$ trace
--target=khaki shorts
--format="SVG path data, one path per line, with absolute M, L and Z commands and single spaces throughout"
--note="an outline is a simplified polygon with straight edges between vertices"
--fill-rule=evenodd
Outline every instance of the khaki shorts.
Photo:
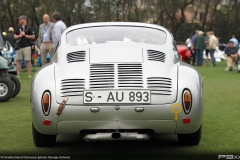
M 31 47 L 30 46 L 28 47 L 21 48 L 17 50 L 16 51 L 16 60 L 22 60 L 23 58 L 23 56 L 26 61 L 30 61 L 31 59 Z

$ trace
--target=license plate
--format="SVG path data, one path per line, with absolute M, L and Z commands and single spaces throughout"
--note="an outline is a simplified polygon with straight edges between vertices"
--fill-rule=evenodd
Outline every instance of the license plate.
M 85 105 L 87 103 L 128 103 L 134 103 L 149 104 L 151 99 L 151 94 L 150 90 L 116 90 L 112 91 L 108 90 L 84 90 L 84 95 L 83 97 Z

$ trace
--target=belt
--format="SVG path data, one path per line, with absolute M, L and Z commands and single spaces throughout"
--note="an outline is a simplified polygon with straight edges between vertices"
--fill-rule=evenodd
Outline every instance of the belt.
M 48 42 L 42 42 L 42 44 L 49 44 L 53 42 L 50 41 Z

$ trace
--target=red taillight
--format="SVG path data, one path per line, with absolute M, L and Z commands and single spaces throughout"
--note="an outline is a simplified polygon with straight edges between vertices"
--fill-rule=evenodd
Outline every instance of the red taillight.
M 50 92 L 46 91 L 46 93 L 45 91 L 42 97 L 42 110 L 45 116 L 48 116 L 50 111 L 51 103 L 51 97 Z
M 184 112 L 187 114 L 189 114 L 191 110 L 192 104 L 192 99 L 191 92 L 190 91 L 186 89 L 186 90 L 183 91 L 183 104 Z
M 183 118 L 182 121 L 183 123 L 187 124 L 191 122 L 191 119 L 189 118 Z
M 51 125 L 51 120 L 43 120 L 43 125 Z

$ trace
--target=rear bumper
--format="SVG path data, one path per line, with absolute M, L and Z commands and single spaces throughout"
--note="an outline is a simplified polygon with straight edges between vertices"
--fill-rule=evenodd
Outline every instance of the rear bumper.
M 167 133 L 186 134 L 195 132 L 199 128 L 201 124 L 202 116 L 202 107 L 198 106 L 193 107 L 190 114 L 186 115 L 182 110 L 178 115 L 178 119 L 176 120 L 174 119 L 175 115 L 172 111 L 172 104 L 168 104 L 164 105 L 145 105 L 143 112 L 139 112 L 135 111 L 135 107 L 142 107 L 144 106 L 120 106 L 120 110 L 116 110 L 114 106 L 72 106 L 66 105 L 61 114 L 57 119 L 56 114 L 57 107 L 52 107 L 50 114 L 48 116 L 44 116 L 40 107 L 33 108 L 32 112 L 33 122 L 34 126 L 39 132 L 44 134 L 55 135 L 60 133 L 69 134 L 78 134 L 83 130 L 114 129 L 112 130 L 129 129 L 148 129 L 152 130 L 156 133 Z M 100 111 L 96 113 L 90 111 L 90 107 L 99 107 Z M 192 122 L 187 124 L 183 123 L 183 118 L 190 118 Z M 47 119 L 51 121 L 51 125 L 43 125 L 43 120 Z
M 61 121 L 57 123 L 57 129 L 58 133 L 72 134 L 76 134 L 80 133 L 81 130 L 85 130 L 90 129 L 88 130 L 107 129 L 112 129 L 116 130 L 121 129 L 152 129 L 157 133 L 175 133 L 176 125 L 175 121 L 171 120 L 151 120 L 143 121 L 145 120 L 139 121 L 141 120 L 136 121 L 132 120 L 128 120 L 124 121 L 125 120 L 121 121 Z

